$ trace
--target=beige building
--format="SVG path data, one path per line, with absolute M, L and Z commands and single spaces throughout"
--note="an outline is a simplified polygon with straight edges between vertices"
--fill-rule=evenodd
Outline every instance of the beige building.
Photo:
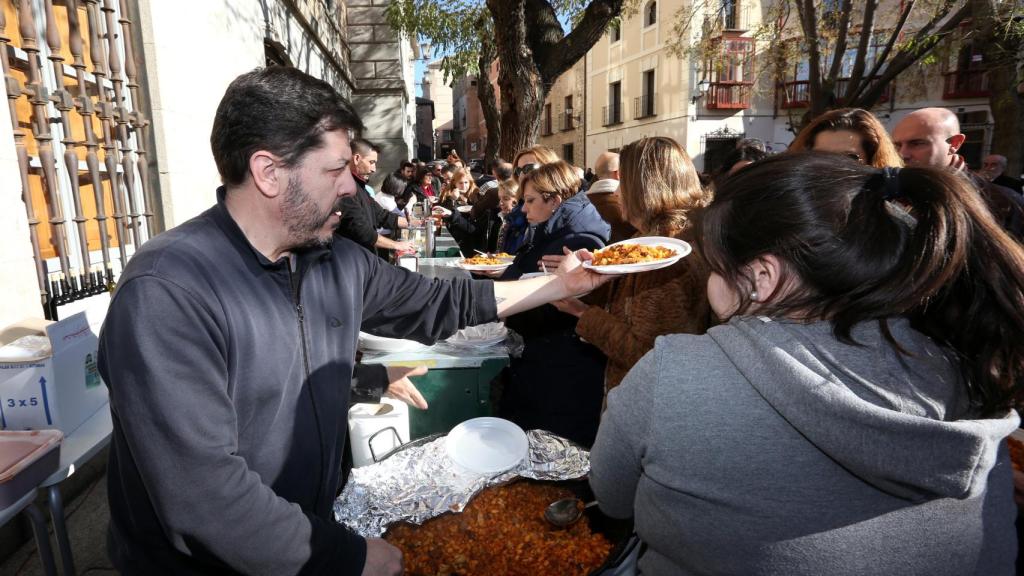
M 692 4 L 683 0 L 647 0 L 635 15 L 623 19 L 619 28 L 612 29 L 586 54 L 586 125 L 585 163 L 591 166 L 597 155 L 606 150 L 616 150 L 640 137 L 660 135 L 674 138 L 687 150 L 699 170 L 713 172 L 741 138 L 757 138 L 772 152 L 784 151 L 792 141 L 808 105 L 808 66 L 806 60 L 794 59 L 784 78 L 777 78 L 764 68 L 770 60 L 752 36 L 771 0 L 710 0 Z M 955 33 L 936 54 L 936 61 L 910 68 L 893 83 L 873 111 L 889 130 L 910 111 L 929 106 L 947 107 L 959 116 L 967 141 L 961 151 L 973 167 L 990 151 L 993 121 L 988 102 L 987 74 L 978 49 L 961 33 Z M 674 56 L 668 48 L 676 33 L 675 26 L 681 9 L 694 11 L 688 41 L 695 42 L 703 30 L 710 30 L 712 53 L 706 62 Z M 871 46 L 879 53 L 895 20 L 894 0 L 882 0 Z M 840 95 L 855 58 L 851 50 L 843 64 L 837 84 Z M 803 37 L 795 22 L 790 35 L 796 43 Z
M 585 59 L 581 59 L 569 70 L 559 77 L 548 93 L 542 114 L 539 143 L 552 149 L 563 159 L 571 164 L 583 167 L 586 159 L 583 115 L 585 96 L 586 71 Z
M 445 82 L 444 75 L 441 71 L 441 60 L 437 60 L 427 65 L 421 85 L 423 97 L 432 101 L 434 110 L 433 112 L 432 129 L 434 141 L 434 147 L 433 158 L 445 158 L 448 151 L 454 148 L 453 119 L 453 91 L 450 85 Z

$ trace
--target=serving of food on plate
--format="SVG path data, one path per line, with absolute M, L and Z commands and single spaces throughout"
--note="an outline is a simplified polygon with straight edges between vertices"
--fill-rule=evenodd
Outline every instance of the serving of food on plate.
M 598 273 L 607 274 L 624 274 L 650 271 L 673 265 L 692 251 L 691 246 L 684 241 L 668 237 L 643 237 L 628 240 L 613 244 L 594 253 L 593 259 L 583 263 L 584 267 Z
M 477 255 L 463 260 L 462 263 L 472 265 L 500 265 L 510 263 L 511 256 L 502 253 L 493 255 L 487 254 Z
M 667 247 L 655 245 L 627 244 L 619 244 L 597 251 L 591 263 L 596 266 L 631 264 L 667 259 L 676 256 L 676 250 Z

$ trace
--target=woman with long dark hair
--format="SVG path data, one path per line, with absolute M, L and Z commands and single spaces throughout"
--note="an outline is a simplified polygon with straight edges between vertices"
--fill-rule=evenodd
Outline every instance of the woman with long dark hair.
M 614 517 L 634 516 L 637 532 L 648 545 L 639 562 L 644 574 L 847 575 L 878 574 L 951 575 L 1013 574 L 1016 544 L 1010 463 L 1004 439 L 1019 425 L 1013 407 L 1020 399 L 1024 377 L 1024 250 L 1001 229 L 967 180 L 934 168 L 876 169 L 830 154 L 785 154 L 753 164 L 726 180 L 701 218 L 701 248 L 712 271 L 707 287 L 711 306 L 724 323 L 701 335 L 663 336 L 608 397 L 608 404 L 593 451 L 590 481 L 602 509 Z

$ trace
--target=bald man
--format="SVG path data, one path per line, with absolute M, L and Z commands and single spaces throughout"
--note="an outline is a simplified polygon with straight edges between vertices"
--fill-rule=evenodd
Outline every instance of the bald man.
M 982 164 L 982 174 L 995 184 L 1006 187 L 1020 194 L 1024 194 L 1024 187 L 1021 180 L 1009 176 L 1005 173 L 1008 163 L 1007 157 L 995 153 L 984 158 Z
M 611 225 L 611 235 L 610 242 L 613 243 L 630 238 L 636 234 L 636 230 L 623 216 L 620 197 L 618 192 L 619 182 L 619 154 L 608 151 L 599 155 L 595 162 L 595 175 L 596 179 L 591 185 L 587 193 L 588 198 L 598 211 L 603 219 Z
M 994 216 L 1007 230 L 1019 240 L 1024 239 L 1024 200 L 1011 189 L 990 182 L 968 172 L 964 158 L 957 153 L 967 137 L 960 132 L 959 120 L 950 110 L 943 108 L 925 108 L 910 113 L 899 122 L 892 131 L 893 142 L 907 166 L 922 167 L 927 166 L 951 169 L 969 178 L 985 199 Z

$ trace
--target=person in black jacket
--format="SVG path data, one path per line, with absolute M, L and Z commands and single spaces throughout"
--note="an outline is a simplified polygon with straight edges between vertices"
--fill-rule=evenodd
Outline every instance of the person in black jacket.
M 499 415 L 517 423 L 525 429 L 542 428 L 588 447 L 593 443 L 599 422 L 604 389 L 605 355 L 595 347 L 581 340 L 575 333 L 577 318 L 548 305 L 507 318 L 506 325 L 523 337 L 524 345 L 521 357 L 512 359 L 499 405 Z M 526 273 L 537 272 L 542 255 L 562 254 L 565 248 L 594 250 L 604 246 L 610 235 L 610 228 L 584 194 L 580 193 L 581 181 L 568 163 L 560 161 L 539 166 L 523 177 L 520 188 L 524 213 L 535 230 L 531 241 L 519 249 L 512 264 L 501 276 L 501 280 L 514 280 Z
M 333 232 L 340 219 L 341 199 L 354 194 L 349 138 L 362 124 L 352 107 L 328 84 L 290 67 L 271 67 L 244 74 L 230 84 L 215 116 L 210 145 L 223 182 L 216 205 L 199 216 L 151 239 L 134 254 L 120 278 L 100 334 L 98 369 L 109 389 L 113 427 L 108 468 L 110 514 L 108 553 L 116 569 L 127 576 L 160 574 L 191 575 L 280 574 L 357 576 L 401 574 L 401 552 L 380 538 L 365 539 L 332 520 L 332 505 L 339 486 L 341 454 L 347 431 L 345 420 L 352 390 L 355 349 L 360 329 L 384 336 L 432 343 L 460 329 L 592 288 L 601 282 L 580 270 L 563 276 L 502 285 L 466 279 L 432 280 L 387 263 Z
M 401 228 L 407 228 L 411 225 L 405 218 L 387 210 L 374 201 L 367 190 L 367 180 L 376 170 L 379 148 L 366 140 L 357 138 L 351 141 L 353 159 L 350 169 L 356 184 L 356 193 L 342 200 L 341 222 L 337 229 L 337 234 L 349 238 L 372 252 L 376 249 L 412 252 L 417 249 L 412 242 L 396 241 L 377 232 L 382 228 L 397 232 Z

